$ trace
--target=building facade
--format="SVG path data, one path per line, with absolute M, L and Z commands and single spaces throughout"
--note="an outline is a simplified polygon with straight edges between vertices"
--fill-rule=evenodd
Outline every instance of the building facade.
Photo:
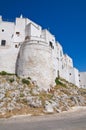
M 23 78 L 27 77 L 31 77 L 31 79 L 35 82 L 37 82 L 38 86 L 43 89 L 47 89 L 51 87 L 55 84 L 55 78 L 59 76 L 62 78 L 63 78 L 79 87 L 86 87 L 86 80 L 85 82 L 86 76 L 86 72 L 83 73 L 81 72 L 73 66 L 73 61 L 71 57 L 70 57 L 66 54 L 64 54 L 63 49 L 61 45 L 57 40 L 56 42 L 55 36 L 50 33 L 47 29 L 41 29 L 43 28 L 39 25 L 38 25 L 29 19 L 21 17 L 23 16 L 21 14 L 20 18 L 16 18 L 16 20 L 15 22 L 11 22 L 3 21 L 1 15 L 0 18 L 0 71 L 5 71 L 9 73 L 14 73 Z

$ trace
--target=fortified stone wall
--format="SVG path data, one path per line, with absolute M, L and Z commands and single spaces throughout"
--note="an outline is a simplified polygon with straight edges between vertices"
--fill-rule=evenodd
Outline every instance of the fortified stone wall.
M 31 42 L 24 42 L 21 47 L 20 50 L 18 60 L 17 68 L 17 72 L 18 76 L 23 77 L 31 77 L 32 80 L 36 82 L 37 82 L 37 83 L 39 87 L 44 89 L 48 89 L 49 87 L 54 85 L 54 83 L 56 76 L 54 72 L 54 70 L 52 60 L 52 52 L 51 52 L 52 50 L 48 45 L 46 42 L 30 41 Z
M 56 41 L 55 36 L 50 33 L 47 29 L 42 29 L 42 27 L 38 25 L 29 19 L 25 18 L 24 18 L 21 16 L 20 18 L 16 18 L 16 22 L 15 23 L 11 22 L 7 22 L 2 20 L 2 17 L 0 17 L 0 71 L 5 71 L 11 73 L 16 73 L 21 77 L 31 77 L 33 81 L 37 82 L 37 83 L 40 88 L 44 88 L 46 89 L 54 85 L 55 78 L 59 76 L 57 75 L 60 75 L 60 77 L 65 79 L 70 82 L 78 86 L 82 87 L 86 87 L 86 74 L 84 73 L 80 73 L 80 78 L 79 76 L 79 72 L 75 67 L 74 69 L 72 58 L 71 59 L 68 55 L 64 55 L 63 49 L 61 45 Z

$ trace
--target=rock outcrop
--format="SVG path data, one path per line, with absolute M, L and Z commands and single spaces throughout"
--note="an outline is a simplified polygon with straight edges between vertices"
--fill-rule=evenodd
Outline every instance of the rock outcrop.
M 86 89 L 77 88 L 77 87 L 70 83 L 62 79 L 56 79 L 56 85 L 47 91 L 43 90 L 44 89 L 40 90 L 39 88 L 30 78 L 24 79 L 20 78 L 15 75 L 10 75 L 4 74 L 6 75 L 0 75 L 0 117 L 9 117 L 15 115 L 28 114 L 35 115 L 39 115 L 48 113 L 52 113 L 66 111 L 70 110 L 71 107 L 78 106 L 85 106 L 86 104 Z

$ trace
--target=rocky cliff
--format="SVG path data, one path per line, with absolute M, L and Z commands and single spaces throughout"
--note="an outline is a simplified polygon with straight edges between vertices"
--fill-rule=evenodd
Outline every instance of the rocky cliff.
M 78 88 L 72 84 L 70 83 L 69 83 L 63 79 L 60 79 L 56 78 L 55 83 L 56 81 L 56 85 L 49 90 L 48 91 L 42 90 L 40 92 L 39 88 L 36 83 L 32 81 L 30 77 L 26 78 L 28 79 L 23 79 L 18 77 L 15 75 L 11 75 L 4 72 L 3 72 L 1 73 L 0 74 L 0 118 L 4 117 L 8 117 L 16 115 L 24 115 L 28 114 L 33 115 L 38 115 L 50 113 L 56 113 L 64 111 L 68 111 L 71 107 L 76 106 L 85 106 L 86 104 L 86 90 L 84 89 Z

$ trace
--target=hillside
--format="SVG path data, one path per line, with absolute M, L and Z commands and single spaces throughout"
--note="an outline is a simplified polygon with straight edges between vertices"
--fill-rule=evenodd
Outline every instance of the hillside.
M 2 72 L 1 74 L 0 72 L 0 118 L 8 117 L 16 115 L 27 115 L 25 114 L 33 115 L 41 115 L 51 113 L 57 113 L 70 110 L 71 107 L 76 106 L 85 106 L 86 104 L 86 89 L 78 88 L 72 84 L 70 83 L 69 83 L 63 79 L 60 79 L 56 78 L 55 83 L 56 81 L 56 85 L 46 92 L 47 91 L 41 90 L 40 92 L 39 88 L 36 83 L 32 81 L 30 77 L 29 77 L 26 79 L 22 79 L 18 77 L 15 75 L 7 74 L 6 72 Z

